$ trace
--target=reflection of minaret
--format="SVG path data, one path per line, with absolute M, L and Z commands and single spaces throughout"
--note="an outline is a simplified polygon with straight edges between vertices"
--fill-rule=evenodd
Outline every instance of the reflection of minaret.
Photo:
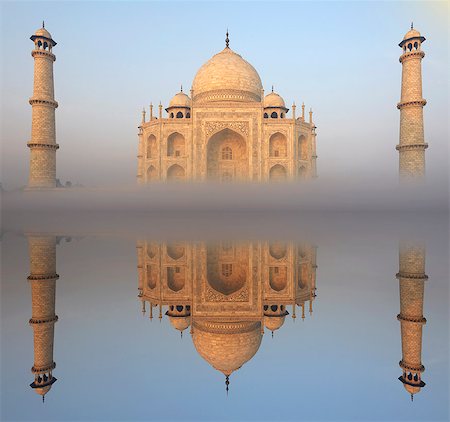
M 34 375 L 34 380 L 30 385 L 36 392 L 44 397 L 56 380 L 53 376 L 52 372 L 55 367 L 55 363 L 53 359 L 54 325 L 58 318 L 55 314 L 55 297 L 56 281 L 59 277 L 56 273 L 56 236 L 50 236 L 28 235 L 30 262 L 30 273 L 28 280 L 30 281 L 32 293 L 32 316 L 29 322 L 33 329 L 34 335 L 34 364 L 31 370 Z
M 395 276 L 399 279 L 400 289 L 400 313 L 397 317 L 401 325 L 402 351 L 402 360 L 398 363 L 403 370 L 403 374 L 398 379 L 403 383 L 405 388 L 411 395 L 411 401 L 413 398 L 413 394 L 418 393 L 425 384 L 421 379 L 421 374 L 425 369 L 421 362 L 422 336 L 422 328 L 426 321 L 423 315 L 424 283 L 428 278 L 425 272 L 425 249 L 422 245 L 407 243 L 400 244 L 399 259 L 399 273 Z

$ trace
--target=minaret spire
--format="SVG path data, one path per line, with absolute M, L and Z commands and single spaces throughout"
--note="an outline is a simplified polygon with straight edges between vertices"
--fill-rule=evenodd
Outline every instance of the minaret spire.
M 227 375 L 226 374 L 226 379 L 225 383 L 226 387 L 226 393 L 228 397 L 229 388 L 229 384 L 230 384 L 229 380 L 229 376 Z
M 229 48 L 229 40 L 230 42 L 229 38 L 229 34 L 228 29 L 227 27 L 226 36 L 225 42 L 226 44 L 226 48 Z

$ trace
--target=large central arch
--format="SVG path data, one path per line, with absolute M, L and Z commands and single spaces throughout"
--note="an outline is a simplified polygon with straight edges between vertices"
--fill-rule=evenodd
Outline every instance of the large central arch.
M 225 128 L 211 137 L 208 141 L 207 146 L 207 180 L 227 181 L 234 180 L 244 180 L 249 179 L 248 160 L 248 155 L 246 141 L 241 135 L 231 129 Z

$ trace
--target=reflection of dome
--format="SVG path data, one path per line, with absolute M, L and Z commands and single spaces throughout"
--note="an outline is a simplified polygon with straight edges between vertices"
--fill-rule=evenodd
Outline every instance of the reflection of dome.
M 38 394 L 42 396 L 46 394 L 51 389 L 52 385 L 51 384 L 43 387 L 34 388 L 34 391 Z
M 274 331 L 278 329 L 283 325 L 285 320 L 285 316 L 281 316 L 283 317 L 265 317 L 264 319 L 264 323 L 266 328 L 271 331 Z
M 194 99 L 202 102 L 209 101 L 261 101 L 261 96 L 262 84 L 259 76 L 255 68 L 238 54 L 227 48 L 215 55 L 200 68 L 195 77 L 193 83 Z
M 285 103 L 282 97 L 278 94 L 274 92 L 272 92 L 265 96 L 264 101 L 264 107 L 266 108 L 270 107 L 277 108 L 286 108 Z
M 198 321 L 194 321 L 193 340 L 194 346 L 199 354 L 213 367 L 228 376 L 234 371 L 238 369 L 255 355 L 259 348 L 262 339 L 261 326 L 260 321 L 240 321 L 236 322 L 206 321 Z
M 190 326 L 191 320 L 190 316 L 183 317 L 169 316 L 169 320 L 172 326 L 176 329 L 180 331 L 183 331 Z
M 420 392 L 421 389 L 420 386 L 413 386 L 408 384 L 404 384 L 404 387 L 407 392 L 411 394 L 415 394 L 419 392 Z
M 190 108 L 190 99 L 188 95 L 181 91 L 175 95 L 171 100 L 169 104 L 169 108 L 172 107 L 177 107 Z

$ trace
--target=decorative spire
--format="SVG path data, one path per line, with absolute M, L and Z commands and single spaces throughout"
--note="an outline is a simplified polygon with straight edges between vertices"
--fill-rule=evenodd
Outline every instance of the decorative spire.
M 272 339 L 274 336 L 274 332 L 272 329 L 271 334 Z
M 45 23 L 43 19 L 42 24 L 42 28 L 45 28 Z
M 45 403 L 45 393 L 42 397 L 42 402 Z
M 229 36 L 228 29 L 227 27 L 226 36 L 225 42 L 226 44 L 226 48 L 229 48 Z
M 181 340 L 183 337 L 183 329 L 180 333 Z
M 181 92 L 183 92 L 183 87 L 181 83 L 180 93 Z
M 273 93 L 274 91 L 274 87 L 272 84 L 271 92 Z
M 413 29 L 413 22 L 411 22 L 411 29 Z
M 413 394 L 411 392 L 411 402 L 413 402 Z

